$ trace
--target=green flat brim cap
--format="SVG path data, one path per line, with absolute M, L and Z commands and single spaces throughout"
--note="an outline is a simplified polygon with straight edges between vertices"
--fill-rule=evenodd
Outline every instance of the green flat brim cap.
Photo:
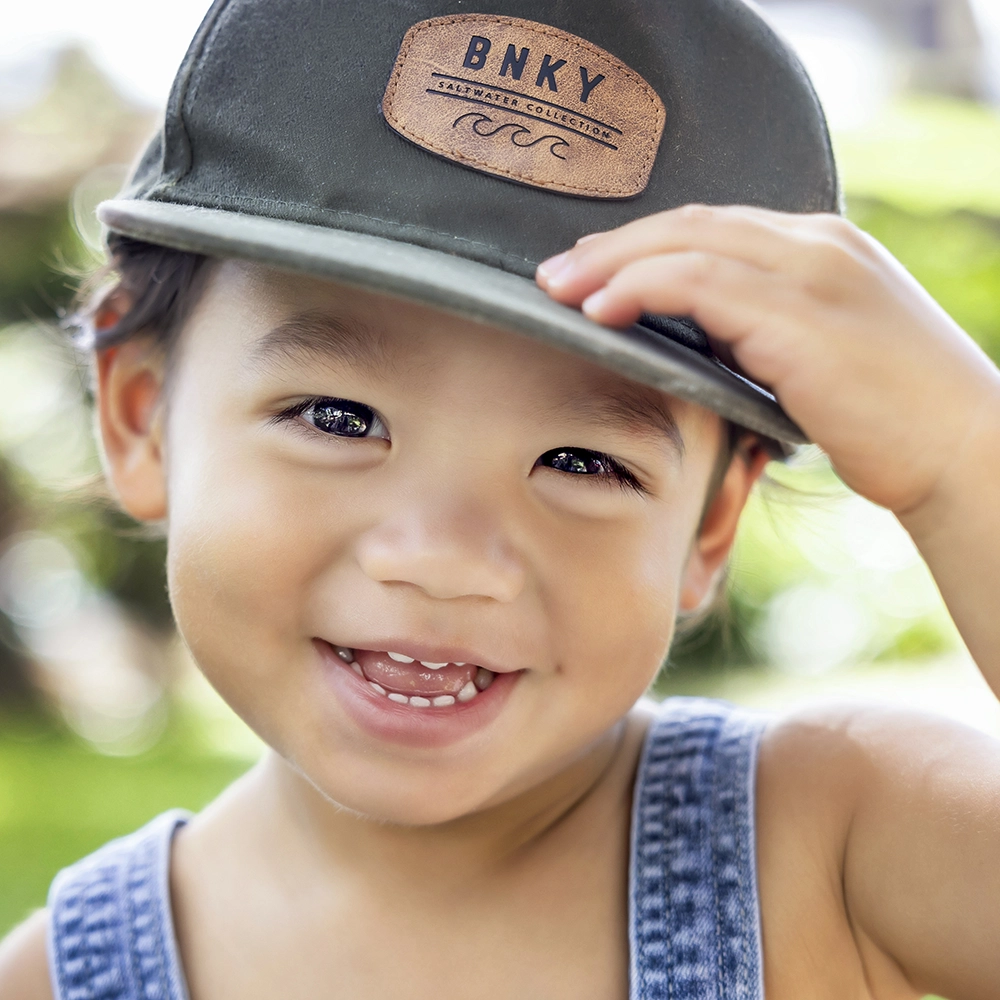
M 206 16 L 174 81 L 162 128 L 147 147 L 120 196 L 99 206 L 98 216 L 112 233 L 210 256 L 243 258 L 427 304 L 481 322 L 533 337 L 708 409 L 785 447 L 807 440 L 768 391 L 716 359 L 706 333 L 688 318 L 646 315 L 627 331 L 607 329 L 549 298 L 533 281 L 537 264 L 583 237 L 683 203 L 747 204 L 794 212 L 839 211 L 837 177 L 822 109 L 800 64 L 759 14 L 738 0 L 558 0 L 491 4 L 489 13 L 469 13 L 464 2 L 323 2 L 319 0 L 217 0 Z

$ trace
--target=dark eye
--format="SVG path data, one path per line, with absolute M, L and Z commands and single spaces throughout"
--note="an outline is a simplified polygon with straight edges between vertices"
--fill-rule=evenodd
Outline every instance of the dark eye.
M 302 415 L 319 430 L 340 436 L 365 437 L 375 420 L 374 412 L 366 406 L 341 400 L 324 400 L 314 402 Z
M 547 453 L 540 458 L 539 462 L 557 470 L 577 475 L 597 475 L 606 474 L 611 470 L 607 467 L 605 456 L 591 452 L 577 449 L 575 450 L 558 450 Z
M 548 467 L 560 472 L 581 476 L 590 476 L 614 481 L 621 485 L 644 493 L 641 485 L 632 473 L 608 455 L 581 448 L 559 448 L 545 453 L 537 460 L 536 465 Z
M 367 405 L 344 399 L 323 397 L 306 400 L 279 415 L 279 419 L 292 419 L 300 417 L 321 432 L 330 436 L 362 438 L 370 437 L 387 438 L 388 432 L 380 416 Z

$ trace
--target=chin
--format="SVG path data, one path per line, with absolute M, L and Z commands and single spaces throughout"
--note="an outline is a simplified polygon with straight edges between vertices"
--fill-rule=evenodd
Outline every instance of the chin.
M 488 795 L 482 781 L 475 776 L 451 781 L 433 777 L 421 778 L 409 772 L 395 770 L 378 773 L 369 767 L 360 767 L 354 780 L 344 780 L 348 777 L 340 767 L 332 774 L 302 773 L 325 799 L 339 808 L 371 821 L 394 825 L 416 827 L 444 824 L 482 810 L 494 796 Z

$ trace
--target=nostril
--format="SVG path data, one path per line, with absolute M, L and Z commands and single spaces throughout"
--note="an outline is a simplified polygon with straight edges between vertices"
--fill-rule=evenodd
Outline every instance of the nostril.
M 359 541 L 356 554 L 359 566 L 369 578 L 381 583 L 406 583 L 418 587 L 430 596 L 439 599 L 452 599 L 462 597 L 484 597 L 506 603 L 514 599 L 524 586 L 524 571 L 518 560 L 495 544 L 491 544 L 481 535 L 440 533 L 375 530 Z

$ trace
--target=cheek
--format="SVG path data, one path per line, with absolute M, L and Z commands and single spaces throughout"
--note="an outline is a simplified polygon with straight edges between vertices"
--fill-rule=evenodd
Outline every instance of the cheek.
M 589 535 L 583 543 L 577 545 L 559 573 L 558 594 L 550 603 L 555 632 L 562 637 L 561 661 L 580 674 L 578 689 L 585 700 L 624 711 L 646 690 L 667 654 L 673 634 L 681 579 L 694 526 L 695 512 L 679 509 L 632 526 L 632 530 Z
M 262 691 L 300 699 L 303 684 L 295 658 L 301 658 L 302 670 L 313 654 L 308 642 L 309 600 L 316 578 L 341 557 L 349 530 L 344 521 L 345 506 L 304 476 L 230 442 L 224 450 L 204 442 L 184 454 L 177 474 L 170 477 L 170 515 L 168 535 L 168 582 L 177 625 L 205 675 L 242 716 L 259 730 L 254 703 Z
M 565 637 L 564 663 L 575 664 L 580 672 L 579 698 L 590 703 L 589 710 L 626 711 L 649 687 L 666 657 L 674 634 L 682 581 L 701 516 L 707 484 L 715 454 L 713 426 L 708 420 L 684 430 L 688 449 L 677 475 L 655 498 L 649 498 L 635 517 L 613 526 L 581 534 L 552 589 L 564 593 L 565 600 L 553 600 L 561 635 Z

